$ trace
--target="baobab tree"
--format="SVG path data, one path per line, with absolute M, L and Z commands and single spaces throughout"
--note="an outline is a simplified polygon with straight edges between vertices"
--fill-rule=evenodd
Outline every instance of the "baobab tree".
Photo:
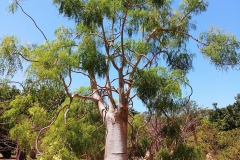
M 76 98 L 94 102 L 99 111 L 106 128 L 105 155 L 105 160 L 125 160 L 128 158 L 127 151 L 127 132 L 129 109 L 130 105 L 135 97 L 139 97 L 143 103 L 147 105 L 150 111 L 158 110 L 164 114 L 164 108 L 158 108 L 154 104 L 162 102 L 170 102 L 177 98 L 181 97 L 181 85 L 189 86 L 185 75 L 192 69 L 192 62 L 194 55 L 189 51 L 187 43 L 190 39 L 194 41 L 198 44 L 200 51 L 212 60 L 217 66 L 229 65 L 231 66 L 237 64 L 239 57 L 237 51 L 239 43 L 233 35 L 225 34 L 225 32 L 213 27 L 208 31 L 201 34 L 199 38 L 192 36 L 189 32 L 197 27 L 191 20 L 195 16 L 207 10 L 208 2 L 204 0 L 182 0 L 178 7 L 173 8 L 173 0 L 98 0 L 90 0 L 86 1 L 78 0 L 53 0 L 60 13 L 70 19 L 74 19 L 77 25 L 70 29 L 63 26 L 59 28 L 55 31 L 55 40 L 48 40 L 44 33 L 37 25 L 30 15 L 25 12 L 19 2 L 21 0 L 14 0 L 10 8 L 13 13 L 18 7 L 29 17 L 32 19 L 36 26 L 42 34 L 46 41 L 40 45 L 22 45 L 15 36 L 8 36 L 3 38 L 0 46 L 1 60 L 1 72 L 9 74 L 21 67 L 21 59 L 28 61 L 30 64 L 27 70 L 28 75 L 35 81 L 56 81 L 61 83 L 69 100 L 68 105 L 63 109 L 66 120 L 67 114 L 71 107 L 72 102 Z M 87 95 L 74 94 L 69 90 L 75 74 L 79 74 L 88 78 L 91 89 L 91 94 Z

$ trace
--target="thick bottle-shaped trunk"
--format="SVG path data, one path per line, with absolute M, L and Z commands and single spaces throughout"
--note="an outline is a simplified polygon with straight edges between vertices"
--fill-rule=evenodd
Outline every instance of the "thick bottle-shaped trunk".
M 107 113 L 106 118 L 106 134 L 105 153 L 104 160 L 127 160 L 127 119 L 124 115 L 124 118 L 119 112 L 115 112 L 113 113 Z

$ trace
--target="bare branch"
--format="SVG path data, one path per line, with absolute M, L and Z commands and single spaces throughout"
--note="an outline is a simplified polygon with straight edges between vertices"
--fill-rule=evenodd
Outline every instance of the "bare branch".
M 72 82 L 71 69 L 69 69 L 69 77 L 70 81 L 67 87 L 71 87 L 70 86 Z
M 150 121 L 152 117 L 152 115 L 150 111 L 150 115 L 148 119 L 143 125 L 138 128 L 136 135 L 135 143 L 136 145 L 136 149 L 138 149 L 138 138 L 140 130 L 147 125 Z
M 97 102 L 98 100 L 92 97 L 88 96 L 82 96 L 78 94 L 74 94 L 70 97 L 75 98 L 76 97 L 77 98 L 86 100 L 90 100 L 94 102 Z
M 67 106 L 68 106 L 64 114 L 64 121 L 66 125 L 67 122 L 67 115 L 70 109 L 70 106 L 72 102 L 72 98 L 70 98 L 70 100 Z
M 194 37 L 188 33 L 176 30 L 178 29 L 174 27 L 175 28 L 169 29 L 157 28 L 152 31 L 152 34 L 151 32 L 146 40 L 147 43 L 153 38 L 157 36 L 160 32 L 167 31 L 176 32 L 187 36 L 191 38 L 197 42 L 203 45 L 207 46 L 210 44 L 207 44 Z
M 57 112 L 55 118 L 54 116 L 53 120 L 49 125 L 42 128 L 40 130 L 37 136 L 36 141 L 36 148 L 37 152 L 41 155 L 43 155 L 43 153 L 39 151 L 38 147 L 38 143 L 41 133 L 52 125 L 57 119 L 60 113 L 64 108 L 68 106 L 69 105 L 66 105 L 64 106 Z
M 123 66 L 119 67 L 122 69 L 124 65 L 124 55 L 123 57 L 124 53 L 124 27 L 127 19 L 128 9 L 128 5 L 127 3 L 126 12 L 123 19 L 122 27 L 121 30 L 122 28 L 121 33 L 121 42 L 122 56 L 122 64 L 121 65 Z M 128 2 L 125 0 L 125 4 L 126 3 Z
M 64 88 L 69 98 L 70 97 L 71 98 L 72 97 L 70 93 L 69 94 L 68 86 L 67 86 L 65 81 L 63 77 L 60 75 L 60 79 L 61 79 L 64 86 Z
M 74 40 L 80 36 L 80 34 L 78 32 L 76 35 L 72 40 Z
M 137 96 L 137 94 L 135 94 L 131 97 L 130 98 L 128 102 L 129 104 L 133 99 L 133 98 Z
M 38 26 L 33 18 L 25 12 L 20 4 L 16 1 L 16 4 L 21 8 L 22 12 L 26 15 L 33 21 L 35 25 L 42 34 L 44 37 L 46 41 L 47 39 L 44 33 L 43 32 Z
M 113 42 L 118 38 L 119 38 L 121 34 L 119 33 L 115 34 L 112 35 L 117 35 L 117 36 L 107 41 L 109 42 Z
M 95 35 L 104 40 L 105 42 L 105 38 L 102 36 L 96 33 L 90 33 L 90 35 Z
M 20 82 L 16 81 L 8 81 L 5 83 L 16 83 L 20 85 L 23 89 L 24 91 L 25 89 L 24 85 Z
M 191 38 L 197 42 L 203 45 L 208 46 L 210 45 L 208 44 L 207 44 L 194 37 L 188 33 L 180 31 L 174 30 L 169 30 L 172 31 L 182 34 L 183 34 Z
M 87 111 L 91 111 L 92 110 L 92 106 L 91 108 L 87 110 L 86 104 L 86 100 L 85 99 L 83 104 L 84 106 L 84 114 L 80 117 L 77 118 L 77 120 L 79 120 L 85 117 L 87 113 Z
M 191 91 L 190 95 L 189 95 L 187 100 L 185 104 L 183 105 L 187 105 L 188 104 L 193 93 L 193 89 L 191 85 L 189 83 L 185 82 L 185 83 L 189 88 L 190 86 Z
M 29 62 L 39 62 L 41 61 L 31 60 L 27 58 L 23 55 L 20 53 L 13 53 L 8 50 L 6 51 L 10 54 L 18 54 L 19 55 L 24 59 Z
M 145 64 L 143 68 L 145 68 L 150 64 L 152 63 L 156 56 L 160 53 L 162 52 L 158 52 L 154 54 L 153 54 L 152 58 Z
M 163 29 L 161 28 L 157 28 L 155 29 L 151 32 L 146 40 L 147 43 L 149 43 L 149 41 L 153 38 L 159 33 L 163 31 Z
M 104 126 L 104 124 L 102 124 L 102 125 L 98 127 L 98 128 L 93 131 L 94 134 L 97 130 L 98 130 Z
M 90 75 L 87 74 L 83 72 L 79 71 L 75 71 L 71 69 L 71 71 L 75 73 L 79 73 L 89 78 L 91 78 Z

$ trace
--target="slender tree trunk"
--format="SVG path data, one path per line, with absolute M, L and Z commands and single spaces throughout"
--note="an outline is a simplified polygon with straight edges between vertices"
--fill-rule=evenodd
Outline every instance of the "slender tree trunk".
M 106 116 L 106 129 L 107 127 L 106 134 L 105 153 L 104 160 L 127 160 L 127 121 L 126 116 L 121 116 L 121 113 L 119 112 L 108 112 Z
M 196 131 L 193 131 L 194 142 L 196 146 L 198 146 L 197 135 L 196 136 Z

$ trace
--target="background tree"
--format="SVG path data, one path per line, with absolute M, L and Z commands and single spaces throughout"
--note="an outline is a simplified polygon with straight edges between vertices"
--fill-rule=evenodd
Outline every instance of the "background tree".
M 199 143 L 203 150 L 203 154 L 211 157 L 217 159 L 239 159 L 240 155 L 238 154 L 240 150 L 239 141 L 239 130 L 240 132 L 239 128 L 226 131 L 220 130 L 218 128 L 217 123 L 212 123 L 207 119 L 209 118 L 205 118 L 201 120 L 201 123 L 198 132 L 197 132 Z
M 197 133 L 199 126 L 199 122 L 201 114 L 200 110 L 196 108 L 196 103 L 192 102 L 187 105 L 183 103 L 174 104 L 176 107 L 169 110 L 164 114 L 156 116 L 153 120 L 149 125 L 149 135 L 151 135 L 152 143 L 150 147 L 152 152 L 157 159 L 194 159 L 203 159 L 202 151 L 198 144 L 198 138 Z
M 54 124 L 49 127 L 49 128 L 41 139 L 41 143 L 40 147 L 44 154 L 43 158 L 48 159 L 60 158 L 63 159 L 80 159 L 84 158 L 89 159 L 103 159 L 104 151 L 104 147 L 105 129 L 101 121 L 99 121 L 100 116 L 97 110 L 92 102 L 86 101 L 79 99 L 74 99 L 74 100 L 71 106 L 71 110 L 64 110 L 60 112 Z M 78 93 L 85 94 L 89 92 L 89 88 L 85 88 L 81 87 L 77 92 Z M 67 117 L 69 118 L 66 118 L 66 112 L 68 112 Z M 67 99 L 65 103 L 68 103 L 68 99 Z
M 16 146 L 16 142 L 12 140 L 11 139 L 9 135 L 9 131 L 12 126 L 12 124 L 5 121 L 2 121 L 1 117 L 0 120 L 0 152 L 4 157 L 5 158 L 10 158 L 12 153 L 12 151 L 14 151 Z M 17 86 L 9 86 L 6 80 L 0 82 L 0 118 L 4 113 L 5 111 L 9 109 L 9 105 L 12 100 L 18 95 L 20 94 L 20 90 L 15 87 Z
M 174 98 L 181 96 L 180 86 L 186 84 L 185 77 L 192 67 L 192 61 L 194 56 L 187 47 L 188 42 L 191 38 L 198 43 L 202 52 L 212 60 L 221 63 L 216 57 L 227 57 L 227 62 L 238 62 L 239 57 L 237 51 L 239 44 L 235 37 L 218 30 L 210 30 L 201 34 L 200 39 L 196 38 L 189 34 L 190 30 L 196 29 L 196 25 L 192 22 L 192 17 L 206 11 L 208 4 L 206 1 L 193 0 L 182 0 L 178 7 L 174 8 L 171 0 L 151 1 L 133 0 L 135 1 L 119 1 L 103 0 L 99 1 L 93 0 L 88 1 L 74 0 L 54 0 L 53 2 L 62 14 L 69 18 L 75 20 L 76 25 L 72 30 L 62 26 L 54 32 L 56 37 L 54 40 L 48 40 L 42 31 L 38 28 L 42 33 L 46 41 L 40 45 L 21 45 L 18 38 L 14 36 L 10 36 L 3 38 L 0 49 L 1 59 L 6 65 L 1 65 L 2 73 L 13 74 L 17 67 L 21 68 L 21 58 L 31 63 L 27 71 L 28 76 L 34 81 L 41 82 L 47 81 L 60 84 L 69 100 L 68 106 L 70 110 L 74 100 L 78 98 L 92 101 L 97 107 L 106 127 L 107 132 L 105 146 L 105 159 L 114 159 L 118 160 L 127 159 L 127 133 L 129 106 L 135 96 L 139 96 L 143 103 L 149 106 L 149 110 L 155 112 L 162 111 L 163 104 L 159 109 L 155 104 L 165 102 L 169 102 L 164 111 L 169 107 L 174 107 Z M 72 94 L 70 91 L 71 82 L 74 74 L 80 74 L 87 77 L 90 83 L 91 91 L 90 95 Z M 14 13 L 18 7 L 22 8 L 18 0 L 14 0 L 9 9 Z M 158 66 L 166 64 L 167 69 Z M 136 93 L 131 91 L 135 87 Z M 28 101 L 27 96 L 25 100 Z
M 221 130 L 226 131 L 231 130 L 236 128 L 240 128 L 240 104 L 239 99 L 238 101 L 237 98 L 235 103 L 224 108 L 217 108 L 217 103 L 214 103 L 213 105 L 215 109 L 216 110 L 211 110 L 209 114 L 209 119 L 213 124 L 213 122 L 217 123 L 218 129 Z
M 33 85 L 30 80 L 26 80 L 25 84 L 21 84 L 23 87 L 22 91 L 10 101 L 8 106 L 1 116 L 1 120 L 5 125 L 8 124 L 10 130 L 9 135 L 13 140 L 17 142 L 20 152 L 25 147 L 29 152 L 31 146 L 35 146 L 37 132 L 38 133 L 42 127 L 44 127 L 49 123 L 50 119 L 54 117 L 55 113 L 54 107 L 61 105 L 60 100 L 65 94 L 58 89 L 57 90 L 57 85 L 53 87 L 54 86 L 46 82 L 45 84 L 34 83 Z M 51 94 L 51 97 L 48 95 Z

